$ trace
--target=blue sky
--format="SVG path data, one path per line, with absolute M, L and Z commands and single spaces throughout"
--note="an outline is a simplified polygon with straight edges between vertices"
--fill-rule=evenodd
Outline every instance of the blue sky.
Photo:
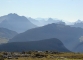
M 78 19 L 83 20 L 83 0 L 0 0 L 0 16 L 6 15 L 10 13 L 17 13 L 19 15 L 23 15 L 27 17 L 37 18 L 41 17 L 42 18 L 47 18 L 51 17 L 52 18 L 56 18 L 61 19 L 65 21 L 71 21 L 72 22 L 78 20 Z

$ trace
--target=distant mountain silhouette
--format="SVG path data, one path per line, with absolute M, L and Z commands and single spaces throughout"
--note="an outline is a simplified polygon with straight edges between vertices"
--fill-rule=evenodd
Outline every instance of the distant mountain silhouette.
M 52 23 L 54 24 L 49 24 L 42 27 L 40 27 L 28 30 L 26 32 L 19 34 L 10 40 L 9 42 L 21 42 L 34 41 L 40 40 L 43 39 L 41 40 L 45 39 L 56 38 L 62 41 L 67 48 L 71 50 L 71 49 L 79 43 L 80 43 L 80 39 L 79 39 L 82 35 L 83 37 L 83 29 L 81 28 L 71 27 L 67 25 L 62 24 L 58 24 Z
M 46 20 L 47 24 L 57 23 L 55 24 L 64 24 L 65 26 L 65 22 L 62 21 L 57 19 L 49 18 L 48 18 L 47 22 Z
M 9 29 L 20 33 L 32 28 L 35 28 L 37 26 L 33 24 L 24 16 L 20 16 L 14 13 L 15 14 L 10 13 L 10 14 L 0 17 L 3 18 L 3 19 L 4 20 L 0 19 L 1 20 L 3 21 L 0 23 L 0 27 L 8 28 Z
M 37 18 L 37 20 L 32 18 L 28 18 L 32 23 L 38 26 L 44 26 L 45 25 L 54 23 L 59 24 L 64 24 L 66 23 L 62 21 L 57 19 L 50 18 L 46 19 L 42 18 L 38 20 Z
M 50 38 L 52 39 L 48 39 L 36 41 L 22 42 L 16 42 L 4 44 L 0 45 L 0 51 L 29 51 L 33 50 L 44 51 L 48 51 L 46 50 L 50 51 L 54 51 L 65 52 L 71 52 L 69 50 L 65 48 L 65 47 L 61 41 L 55 38 Z
M 38 20 L 34 19 L 30 17 L 27 19 L 32 23 L 38 26 L 43 26 L 45 24 L 41 24 L 43 23 Z
M 83 21 L 79 20 L 75 22 L 74 25 L 71 26 L 75 27 L 79 27 L 83 28 Z
M 4 28 L 0 28 L 0 44 L 3 43 L 7 42 L 8 40 L 12 38 L 16 35 L 17 35 L 17 32 L 9 30 L 9 29 Z

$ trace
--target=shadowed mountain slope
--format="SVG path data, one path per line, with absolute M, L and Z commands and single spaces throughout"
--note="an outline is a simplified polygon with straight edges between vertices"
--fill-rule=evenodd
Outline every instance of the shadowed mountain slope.
M 65 47 L 61 41 L 55 38 L 50 38 L 52 39 L 48 39 L 36 41 L 22 42 L 14 42 L 0 45 L 0 51 L 29 51 L 34 50 L 45 51 L 49 50 L 47 51 L 53 51 L 66 52 L 71 52 L 69 50 L 65 48 Z

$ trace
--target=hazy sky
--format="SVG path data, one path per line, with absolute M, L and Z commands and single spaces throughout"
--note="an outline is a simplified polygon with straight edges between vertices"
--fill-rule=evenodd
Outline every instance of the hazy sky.
M 67 21 L 75 21 L 79 19 L 83 20 L 83 0 L 0 0 L 0 16 L 9 14 L 10 13 L 16 13 L 20 15 L 23 15 L 29 17 L 38 18 L 36 17 L 47 18 L 49 17 L 61 19 Z

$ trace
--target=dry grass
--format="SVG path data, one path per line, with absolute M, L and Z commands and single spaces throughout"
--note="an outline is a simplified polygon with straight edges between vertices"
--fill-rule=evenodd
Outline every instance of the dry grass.
M 7 60 L 83 60 L 83 54 L 73 53 L 62 53 L 60 54 L 47 54 L 46 53 L 47 57 L 37 58 L 39 57 L 20 57 L 17 59 L 4 59 Z
M 71 58 L 73 59 L 63 58 L 65 59 L 57 58 L 30 58 L 32 57 L 27 58 L 21 57 L 22 58 L 14 59 L 4 59 L 7 60 L 83 60 L 83 59 L 75 59 Z

